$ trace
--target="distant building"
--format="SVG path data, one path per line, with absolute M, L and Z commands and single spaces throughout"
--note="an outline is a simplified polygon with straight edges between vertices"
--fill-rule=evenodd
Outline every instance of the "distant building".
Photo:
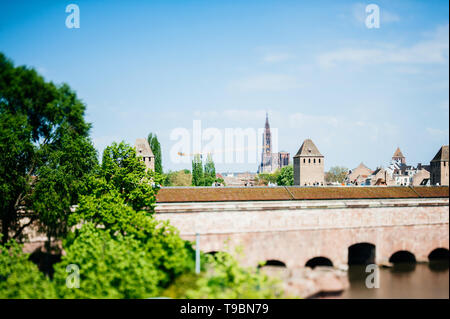
M 430 177 L 430 172 L 427 170 L 423 168 L 421 168 L 413 175 L 411 183 L 412 186 L 427 185 L 429 185 Z M 419 163 L 418 167 L 418 169 L 420 165 Z
M 394 153 L 394 154 L 392 158 L 392 162 L 397 162 L 401 164 L 406 164 L 406 159 L 402 152 L 401 151 L 399 147 L 398 147 Z
M 243 173 L 224 173 L 223 176 L 226 186 L 242 187 L 243 186 L 254 186 L 254 182 L 256 175 L 255 173 L 245 172 L 241 172 Z
M 395 183 L 391 176 L 384 168 L 380 167 L 373 171 L 372 173 L 367 179 L 365 183 L 365 185 L 378 186 L 388 186 L 395 185 Z
M 266 115 L 265 129 L 263 134 L 261 162 L 258 168 L 257 173 L 271 173 L 285 166 L 289 165 L 290 158 L 290 154 L 287 152 L 272 153 L 272 144 L 270 127 L 267 112 Z
M 276 154 L 278 154 L 278 164 L 279 168 L 281 168 L 285 166 L 288 166 L 290 161 L 290 153 L 282 151 Z
M 142 138 L 138 138 L 135 142 L 135 148 L 137 156 L 142 157 L 145 165 L 147 169 L 155 170 L 154 169 L 155 163 L 155 159 L 153 153 L 147 140 L 147 139 Z
M 372 174 L 372 170 L 365 165 L 361 162 L 356 168 L 349 171 L 345 181 L 347 185 L 348 184 L 360 185 L 365 184 L 366 181 L 368 177 Z
M 423 180 L 429 177 L 429 166 L 419 163 L 416 167 L 406 164 L 406 158 L 398 147 L 392 158 L 392 161 L 386 169 L 387 173 L 389 174 L 390 180 L 386 185 L 408 186 L 412 185 L 414 186 L 421 185 Z
M 416 167 L 406 164 L 406 158 L 398 146 L 392 157 L 391 162 L 386 168 L 378 167 L 375 171 L 371 172 L 370 169 L 361 163 L 358 167 L 350 171 L 346 179 L 347 184 L 360 185 L 366 185 L 379 186 L 383 185 L 390 186 L 407 186 L 428 185 L 430 176 L 430 167 L 427 165 L 422 165 L 420 162 Z
M 294 157 L 294 185 L 307 186 L 313 186 L 324 185 L 324 157 L 319 151 L 311 139 L 306 139 L 303 143 L 296 155 Z
M 431 185 L 449 185 L 449 145 L 444 145 L 446 146 L 442 146 L 430 163 L 430 173 Z

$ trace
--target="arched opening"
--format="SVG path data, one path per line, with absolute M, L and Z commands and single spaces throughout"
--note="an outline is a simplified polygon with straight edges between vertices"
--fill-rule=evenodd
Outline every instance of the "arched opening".
M 416 263 L 416 260 L 415 255 L 408 251 L 397 251 L 390 257 L 389 262 L 394 264 L 401 263 Z
M 368 243 L 356 243 L 358 244 L 351 245 L 348 249 L 348 265 L 360 265 L 375 264 L 375 245 Z
M 428 256 L 429 261 L 434 261 L 439 260 L 444 261 L 442 260 L 449 261 L 450 253 L 448 249 L 442 248 L 436 248 L 438 249 L 434 249 Z
M 348 247 L 348 277 L 351 285 L 360 286 L 364 283 L 367 277 L 366 268 L 368 264 L 375 264 L 375 245 L 368 243 L 357 243 Z
M 397 251 L 390 257 L 389 262 L 392 263 L 394 267 L 393 267 L 392 271 L 397 272 L 409 272 L 415 270 L 416 266 L 416 260 L 415 255 L 408 251 Z
M 258 268 L 263 267 L 269 266 L 274 267 L 282 267 L 286 268 L 286 264 L 284 262 L 277 260 L 267 260 L 263 265 L 259 265 Z
M 226 252 L 214 251 L 210 251 L 205 253 L 204 254 L 204 258 L 208 258 L 213 257 L 211 258 L 215 259 L 217 258 L 217 254 L 220 253 L 224 253 Z M 209 256 L 211 257 L 206 257 Z
M 275 277 L 283 280 L 286 279 L 289 273 L 285 263 L 281 261 L 272 259 L 274 260 L 268 260 L 263 263 L 260 263 L 257 268 L 258 268 L 258 271 L 263 273 L 271 277 Z
M 315 257 L 311 259 L 308 260 L 305 265 L 307 267 L 309 267 L 313 269 L 318 266 L 326 266 L 333 267 L 333 264 L 331 260 L 325 257 L 321 257 L 321 256 L 319 257 Z
M 439 248 L 435 249 L 428 255 L 429 265 L 430 270 L 435 271 L 445 271 L 449 269 L 450 258 L 450 254 L 448 249 L 442 248 Z
M 39 270 L 53 279 L 54 270 L 53 265 L 61 261 L 61 253 L 57 251 L 52 251 L 48 252 L 42 247 L 38 247 L 34 252 L 29 255 L 29 260 L 38 266 Z

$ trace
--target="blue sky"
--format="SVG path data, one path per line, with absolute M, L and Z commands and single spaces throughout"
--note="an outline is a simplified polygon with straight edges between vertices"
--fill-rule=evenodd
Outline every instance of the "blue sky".
M 442 144 L 448 144 L 449 136 L 449 41 L 449 6 L 447 1 L 310 1 L 119 1 L 8 1 L 0 0 L 0 49 L 19 66 L 25 64 L 35 68 L 48 80 L 68 83 L 87 105 L 87 120 L 93 124 L 92 139 L 99 152 L 113 141 L 126 140 L 129 144 L 153 131 L 157 133 L 163 148 L 163 165 L 165 169 L 191 168 L 189 164 L 178 164 L 170 159 L 169 153 L 176 141 L 170 139 L 171 132 L 178 127 L 192 130 L 193 120 L 202 120 L 202 128 L 259 128 L 264 125 L 265 111 L 269 112 L 271 126 L 278 129 L 278 148 L 295 154 L 304 139 L 311 137 L 325 157 L 325 166 L 342 165 L 352 169 L 362 162 L 373 169 L 379 165 L 386 165 L 398 145 L 410 164 L 429 162 Z M 370 2 L 380 6 L 381 22 L 379 30 L 365 27 L 365 8 Z M 80 29 L 68 29 L 65 25 L 67 14 L 64 9 L 71 2 L 80 7 Z M 256 171 L 257 164 L 245 163 L 217 164 L 217 171 Z

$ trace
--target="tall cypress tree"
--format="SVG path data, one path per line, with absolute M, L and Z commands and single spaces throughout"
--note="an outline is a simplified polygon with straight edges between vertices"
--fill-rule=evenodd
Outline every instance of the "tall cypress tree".
M 215 165 L 212 158 L 211 154 L 208 154 L 207 157 L 204 168 L 204 174 L 205 186 L 210 186 L 215 182 L 216 178 Z
M 148 140 L 149 144 L 154 156 L 155 156 L 155 172 L 162 174 L 163 173 L 162 162 L 161 147 L 157 137 L 156 134 L 150 133 L 148 136 Z
M 199 154 L 195 154 L 192 163 L 192 185 L 195 186 L 203 186 L 204 184 L 204 178 L 202 162 L 201 155 Z

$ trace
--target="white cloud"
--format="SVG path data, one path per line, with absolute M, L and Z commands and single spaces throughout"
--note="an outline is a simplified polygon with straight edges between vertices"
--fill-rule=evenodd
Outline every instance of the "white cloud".
M 291 128 L 303 128 L 306 126 L 312 126 L 321 127 L 326 126 L 330 127 L 337 128 L 340 123 L 338 118 L 333 116 L 324 116 L 310 115 L 302 113 L 295 113 L 289 116 L 289 124 Z
M 433 136 L 448 136 L 449 132 L 449 130 L 447 129 L 443 130 L 434 128 L 426 128 L 427 133 Z
M 395 137 L 398 133 L 398 128 L 390 123 L 386 122 L 382 123 L 374 123 L 346 116 L 335 116 L 319 115 L 300 113 L 295 113 L 289 116 L 289 128 L 294 129 L 300 129 L 304 132 L 309 132 L 309 138 L 316 139 L 324 144 L 335 145 L 337 140 L 346 141 L 353 141 L 356 137 L 355 132 L 358 140 L 369 140 L 373 142 L 379 142 L 387 138 L 389 139 Z
M 402 47 L 387 45 L 379 45 L 375 48 L 344 48 L 322 54 L 318 56 L 318 64 L 323 67 L 327 68 L 335 66 L 341 63 L 350 63 L 362 65 L 390 63 L 405 64 L 429 64 L 433 63 L 440 64 L 448 64 L 449 54 L 449 43 L 448 39 L 449 33 L 449 25 L 443 27 L 439 27 L 432 36 L 409 47 Z
M 281 91 L 293 89 L 302 87 L 301 85 L 296 77 L 290 75 L 282 74 L 263 74 L 260 75 L 249 77 L 232 82 L 230 85 L 232 89 L 236 89 L 240 91 L 253 91 L 257 90 L 274 91 Z
M 219 112 L 217 111 L 195 111 L 193 116 L 197 119 L 208 120 L 214 120 L 221 119 L 219 120 L 238 121 L 248 121 L 251 119 L 261 119 L 260 121 L 263 123 L 266 114 L 264 110 L 256 110 L 234 109 L 227 109 Z
M 263 57 L 263 61 L 266 62 L 271 63 L 282 62 L 292 58 L 292 55 L 285 53 L 269 53 L 271 54 L 267 54 Z

